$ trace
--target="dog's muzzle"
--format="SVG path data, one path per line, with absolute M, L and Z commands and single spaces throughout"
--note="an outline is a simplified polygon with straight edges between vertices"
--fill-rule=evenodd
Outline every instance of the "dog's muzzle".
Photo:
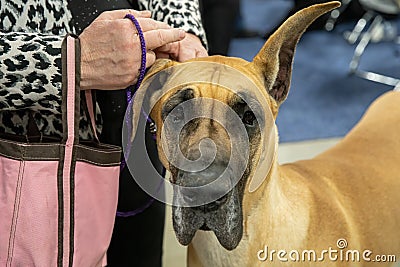
M 204 170 L 197 172 L 179 171 L 175 182 L 181 186 L 178 190 L 174 192 L 174 199 L 180 202 L 178 207 L 173 207 L 173 220 L 175 232 L 180 243 L 184 245 L 189 244 L 197 230 L 210 230 L 214 232 L 222 245 L 227 249 L 232 249 L 236 247 L 240 240 L 242 235 L 242 216 L 240 203 L 237 189 L 232 181 L 232 171 L 224 164 L 214 163 Z
M 226 164 L 213 164 L 201 172 L 193 172 L 179 171 L 176 183 L 180 185 L 181 187 L 177 193 L 181 196 L 181 201 L 183 201 L 184 206 L 190 206 L 206 212 L 215 210 L 225 203 L 228 192 L 230 192 L 233 187 L 231 179 L 231 171 L 226 170 Z M 208 204 L 198 205 L 198 203 L 206 203 Z

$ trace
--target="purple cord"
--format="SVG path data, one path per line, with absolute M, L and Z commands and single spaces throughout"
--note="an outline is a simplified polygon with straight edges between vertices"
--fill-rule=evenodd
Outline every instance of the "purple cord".
M 117 211 L 116 216 L 118 217 L 122 217 L 126 218 L 127 217 L 131 217 L 141 213 L 151 206 L 155 200 L 155 199 L 151 197 L 145 204 L 138 208 L 132 211 L 123 212 L 119 211 Z M 160 183 L 158 186 L 157 191 L 158 192 L 163 184 L 164 183 Z M 163 169 L 163 176 L 165 175 L 165 171 Z
M 127 135 L 129 139 L 131 135 L 132 124 L 131 126 L 132 118 L 132 107 L 135 93 L 140 86 L 143 80 L 145 74 L 146 68 L 146 45 L 144 37 L 143 32 L 138 22 L 132 14 L 128 14 L 124 17 L 131 20 L 134 24 L 137 30 L 138 35 L 140 40 L 141 48 L 141 66 L 140 66 L 138 79 L 134 89 L 134 93 L 132 96 L 132 91 L 129 87 L 126 91 L 128 105 L 127 109 L 126 122 L 128 131 Z M 154 198 L 150 198 L 145 204 L 138 208 L 132 211 L 124 212 L 117 211 L 115 216 L 122 217 L 130 217 L 139 214 L 145 210 L 152 205 L 155 200 Z M 129 140 L 127 146 L 126 144 L 125 152 L 122 159 L 120 167 L 120 171 L 122 172 L 126 165 L 126 161 L 129 157 L 132 144 Z M 150 128 L 155 127 L 154 123 L 146 113 L 142 109 L 142 112 L 150 124 Z M 160 190 L 163 183 L 160 183 L 157 189 L 157 193 Z M 153 134 L 153 140 L 155 137 L 154 132 Z
M 150 198 L 144 205 L 132 211 L 124 212 L 117 211 L 116 214 L 117 217 L 124 217 L 122 218 L 131 217 L 141 213 L 152 205 L 155 200 L 154 198 Z
M 141 48 L 141 65 L 139 70 L 139 74 L 137 82 L 135 86 L 135 91 L 139 88 L 143 80 L 145 74 L 146 68 L 146 45 L 144 37 L 143 32 L 138 22 L 135 17 L 131 14 L 126 14 L 125 18 L 127 18 L 131 20 L 134 24 L 137 30 L 138 35 L 140 40 Z M 132 99 L 132 95 L 130 90 L 127 90 L 127 97 L 128 104 Z
M 130 19 L 136 27 L 138 36 L 139 36 L 141 48 L 141 65 L 139 70 L 139 74 L 137 82 L 135 85 L 134 91 L 136 92 L 140 86 L 143 80 L 145 74 L 146 68 L 146 45 L 144 37 L 143 32 L 136 18 L 131 14 L 126 14 L 125 18 Z M 131 135 L 132 124 L 131 126 L 132 119 L 132 107 L 133 101 L 132 92 L 129 87 L 126 91 L 128 107 L 127 106 L 127 111 L 126 122 L 128 131 L 127 135 L 128 139 Z M 125 149 L 124 157 L 122 158 L 120 170 L 124 169 L 126 165 L 126 161 L 129 157 L 131 148 L 131 142 L 128 142 Z

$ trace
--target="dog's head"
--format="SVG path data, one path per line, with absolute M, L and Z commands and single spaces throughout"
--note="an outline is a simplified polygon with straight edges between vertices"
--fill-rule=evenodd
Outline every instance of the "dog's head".
M 277 142 L 274 123 L 280 104 L 286 99 L 289 89 L 292 65 L 296 44 L 307 27 L 318 17 L 328 11 L 339 6 L 340 2 L 330 2 L 309 7 L 300 11 L 287 20 L 268 40 L 251 62 L 236 58 L 216 56 L 196 59 L 183 63 L 160 59 L 150 70 L 144 82 L 161 89 L 152 93 L 149 101 L 153 102 L 150 116 L 157 125 L 157 142 L 160 159 L 171 175 L 170 182 L 180 187 L 174 190 L 173 225 L 179 242 L 184 245 L 189 244 L 197 230 L 212 230 L 223 247 L 229 250 L 234 249 L 240 242 L 243 230 L 243 200 L 246 190 L 253 192 L 267 176 L 274 161 L 275 146 Z M 243 135 L 234 135 L 240 131 Z M 263 178 L 254 178 L 258 175 Z

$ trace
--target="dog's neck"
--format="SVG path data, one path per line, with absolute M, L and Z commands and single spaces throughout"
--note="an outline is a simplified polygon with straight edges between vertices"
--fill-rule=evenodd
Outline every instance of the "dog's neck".
M 310 192 L 302 181 L 302 178 L 291 169 L 278 164 L 276 154 L 275 159 L 267 178 L 258 190 L 252 193 L 247 194 L 243 200 L 244 235 L 260 234 L 264 237 L 256 240 L 263 240 L 272 244 L 286 245 L 289 247 L 296 247 L 296 244 L 301 244 L 307 236 L 307 231 L 309 223 L 310 205 L 306 204 L 310 202 Z M 260 232 L 259 225 L 264 225 L 264 230 Z M 255 212 L 256 208 L 264 211 L 262 212 Z M 249 221 L 253 222 L 250 224 L 246 223 Z

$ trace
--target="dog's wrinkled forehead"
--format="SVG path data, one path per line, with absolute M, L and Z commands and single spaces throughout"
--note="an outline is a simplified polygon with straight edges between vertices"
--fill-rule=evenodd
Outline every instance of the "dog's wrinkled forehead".
M 134 100 L 133 110 L 141 110 L 144 99 L 147 99 L 148 109 L 152 109 L 156 103 L 166 96 L 171 96 L 176 92 L 185 88 L 196 88 L 200 89 L 205 88 L 213 90 L 218 90 L 218 88 L 223 88 L 244 101 L 251 108 L 255 110 L 263 109 L 265 126 L 270 126 L 275 123 L 269 106 L 262 91 L 253 81 L 240 71 L 234 68 L 224 64 L 214 62 L 200 61 L 195 62 L 189 62 L 176 65 L 161 70 L 145 80 L 136 94 Z M 135 125 L 137 117 L 141 112 L 134 112 L 134 116 L 133 120 Z
M 258 99 L 259 101 L 263 101 L 263 95 L 259 92 L 265 88 L 260 89 L 246 76 L 238 70 L 227 65 L 214 62 L 200 61 L 195 62 L 189 62 L 173 66 L 162 70 L 149 79 L 148 83 L 150 86 L 145 90 L 147 90 L 146 94 L 151 96 L 150 105 L 154 106 L 156 102 L 160 100 L 162 96 L 171 94 L 175 91 L 185 87 L 193 86 L 199 88 L 204 87 L 213 88 L 222 87 L 234 94 L 239 94 L 242 98 L 246 98 L 250 103 L 250 99 Z
M 249 108 L 253 110 L 256 115 L 261 117 L 257 118 L 261 132 L 262 156 L 258 165 L 271 166 L 275 152 L 275 133 L 275 122 L 268 102 L 261 90 L 257 86 L 248 76 L 233 67 L 220 63 L 204 61 L 194 61 L 175 65 L 161 70 L 145 80 L 135 95 L 133 107 L 133 127 L 132 140 L 134 137 L 137 123 L 142 109 L 148 114 L 159 101 L 163 99 L 164 101 L 178 91 L 187 88 L 198 88 L 198 90 L 205 88 L 211 89 L 228 91 L 237 96 L 237 101 L 244 101 Z M 254 183 L 251 190 L 255 190 L 262 182 L 266 175 L 261 175 L 258 179 L 256 174 L 253 178 Z M 143 105 L 145 98 L 146 100 L 148 105 Z M 225 103 L 228 109 L 230 103 Z

